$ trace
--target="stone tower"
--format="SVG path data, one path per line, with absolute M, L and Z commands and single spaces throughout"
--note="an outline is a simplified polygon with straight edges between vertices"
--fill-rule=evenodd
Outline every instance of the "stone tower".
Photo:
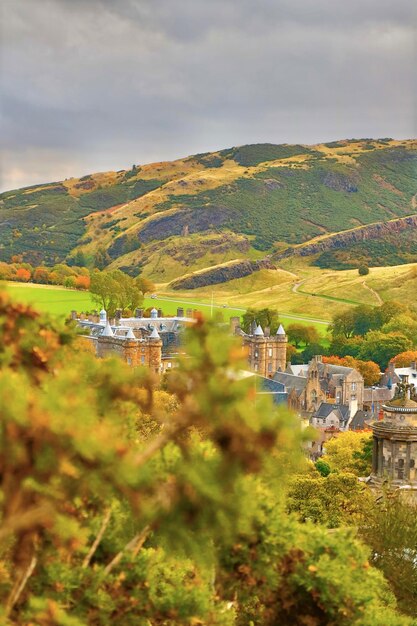
M 115 336 L 115 335 L 108 321 L 103 331 L 96 339 L 96 353 L 99 358 L 104 358 L 113 356 L 117 356 L 133 367 L 144 366 L 157 374 L 161 373 L 162 355 L 162 340 L 156 328 L 153 329 L 151 334 L 144 339 L 137 339 L 131 327 L 124 336 Z
M 272 378 L 276 371 L 280 370 L 284 371 L 286 367 L 287 338 L 282 324 L 280 325 L 275 336 L 266 336 L 261 326 L 259 324 L 250 335 L 244 335 L 243 344 L 248 351 L 248 359 L 250 368 L 262 376 Z
M 148 362 L 148 366 L 151 370 L 157 374 L 159 374 L 161 370 L 161 361 L 162 347 L 163 343 L 158 332 L 155 327 L 148 339 L 147 344 Z
M 373 435 L 372 478 L 376 484 L 387 481 L 394 487 L 408 485 L 413 489 L 417 489 L 417 396 L 413 386 L 406 380 L 398 385 L 395 397 L 382 407 L 383 411 L 383 419 L 374 423 L 372 427 Z

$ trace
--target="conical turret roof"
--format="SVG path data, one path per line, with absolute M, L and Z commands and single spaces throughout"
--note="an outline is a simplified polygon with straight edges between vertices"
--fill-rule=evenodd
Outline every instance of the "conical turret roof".
M 108 320 L 104 329 L 101 334 L 101 336 L 110 337 L 114 336 L 114 334 L 110 325 L 109 321 Z
M 276 334 L 282 336 L 286 334 L 284 329 L 282 325 L 283 324 L 280 324 Z
M 125 337 L 127 339 L 136 339 L 132 328 L 129 328 L 129 329 Z
M 150 334 L 150 339 L 160 339 L 160 336 L 156 328 L 155 327 L 152 331 L 151 336 Z
M 258 325 L 255 331 L 254 330 L 254 335 L 257 336 L 264 336 L 264 332 L 260 324 L 258 324 Z

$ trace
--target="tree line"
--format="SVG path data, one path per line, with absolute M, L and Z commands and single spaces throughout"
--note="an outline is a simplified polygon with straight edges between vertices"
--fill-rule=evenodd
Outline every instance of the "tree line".
M 84 267 L 70 266 L 63 264 L 57 264 L 51 267 L 42 266 L 32 266 L 31 264 L 17 261 L 10 263 L 0 262 L 0 280 L 21 282 L 23 283 L 32 282 L 40 284 L 62 285 L 63 287 L 84 290 L 88 290 L 90 286 L 90 273 L 88 269 Z
M 373 307 L 365 305 L 350 308 L 334 316 L 326 337 L 321 337 L 314 325 L 291 323 L 285 328 L 289 343 L 287 351 L 288 360 L 293 364 L 307 363 L 314 355 L 321 354 L 325 362 L 352 367 L 358 370 L 363 376 L 367 387 L 376 384 L 380 378 L 380 371 L 385 369 L 390 361 L 396 360 L 398 366 L 407 366 L 417 358 L 417 314 L 414 306 L 387 300 L 381 307 Z M 279 314 L 277 310 L 268 308 L 258 309 L 250 308 L 242 317 L 242 327 L 245 332 L 250 333 L 253 322 L 259 323 L 264 328 L 268 327 L 273 335 L 279 326 Z

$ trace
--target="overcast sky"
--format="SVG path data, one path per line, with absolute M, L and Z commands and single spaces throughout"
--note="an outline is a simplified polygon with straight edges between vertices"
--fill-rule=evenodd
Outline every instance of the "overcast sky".
M 1 127 L 2 154 L 0 187 L 4 190 L 103 170 L 127 168 L 142 163 L 163 160 L 248 143 L 309 143 L 356 137 L 416 138 L 416 25 L 415 0 L 0 0 L 2 9 L 1 56 Z

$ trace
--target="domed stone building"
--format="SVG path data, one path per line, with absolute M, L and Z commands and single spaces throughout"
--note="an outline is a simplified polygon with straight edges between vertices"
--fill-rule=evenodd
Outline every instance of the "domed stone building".
M 390 401 L 383 405 L 383 418 L 372 426 L 373 434 L 372 481 L 377 484 L 387 482 L 394 487 L 408 486 L 417 490 L 417 399 L 415 387 L 409 384 L 407 379 L 398 384 L 395 397 Z

